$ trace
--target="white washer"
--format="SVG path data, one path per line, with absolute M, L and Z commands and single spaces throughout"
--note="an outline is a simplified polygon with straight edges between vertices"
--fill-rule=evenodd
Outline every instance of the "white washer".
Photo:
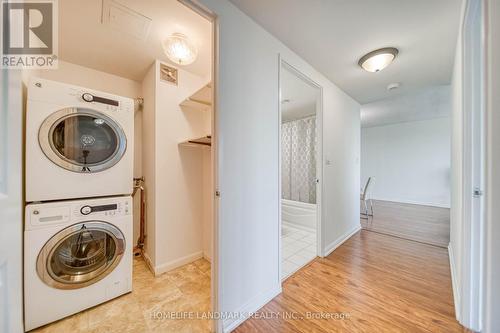
M 132 231 L 133 225 L 131 196 L 110 198 L 31 204 L 27 205 L 25 213 L 26 223 L 24 237 L 24 286 L 25 330 L 31 330 L 109 300 L 132 290 Z
M 36 78 L 30 81 L 28 88 L 26 131 L 26 201 L 31 202 L 128 194 L 132 194 L 133 182 L 134 102 L 131 98 L 122 97 L 62 83 Z

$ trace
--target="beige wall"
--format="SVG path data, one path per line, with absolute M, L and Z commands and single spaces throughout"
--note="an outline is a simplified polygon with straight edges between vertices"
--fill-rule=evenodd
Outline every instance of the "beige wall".
M 202 221 L 203 225 L 203 254 L 206 259 L 210 261 L 212 260 L 213 248 L 213 241 L 212 243 L 213 235 L 213 197 L 214 193 L 213 186 L 213 167 L 211 149 L 209 148 L 203 148 L 202 154 L 203 168 L 202 172 L 203 188 L 202 186 L 203 195 L 202 199 L 203 213 Z
M 160 62 L 157 61 L 150 70 L 155 70 L 154 75 L 148 75 L 143 83 L 144 88 L 153 84 L 149 81 L 154 79 L 154 104 L 147 104 L 144 113 L 144 146 L 143 163 L 148 191 L 148 226 L 154 223 L 154 236 L 149 231 L 147 252 L 151 259 L 151 263 L 158 274 L 203 256 L 204 184 L 203 177 L 204 173 L 203 148 L 178 146 L 180 142 L 210 134 L 211 121 L 210 112 L 191 109 L 181 109 L 180 103 L 209 82 L 180 68 L 178 70 L 178 85 L 162 82 L 158 77 Z M 150 237 L 155 237 L 154 242 Z
M 155 211 L 156 197 L 155 164 L 156 130 L 155 123 L 156 101 L 156 78 L 157 72 L 154 62 L 143 79 L 142 86 L 142 95 L 144 98 L 144 102 L 142 114 L 142 121 L 143 129 L 142 143 L 144 148 L 142 154 L 142 168 L 145 179 L 146 197 L 146 205 L 145 250 L 144 255 L 152 268 L 154 267 L 155 257 Z

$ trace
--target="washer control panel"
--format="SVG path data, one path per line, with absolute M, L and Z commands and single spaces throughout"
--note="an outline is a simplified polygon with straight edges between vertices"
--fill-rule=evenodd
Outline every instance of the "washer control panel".
M 96 199 L 41 203 L 34 203 L 26 205 L 26 230 L 57 224 L 69 224 L 84 220 L 91 219 L 108 220 L 116 218 L 121 218 L 132 215 L 132 197 L 115 197 L 113 198 L 106 198 Z
M 103 205 L 93 206 L 85 205 L 80 208 L 80 213 L 83 215 L 88 215 L 92 213 L 99 212 L 113 212 L 117 210 L 118 208 L 118 204 L 106 204 L 108 205 Z

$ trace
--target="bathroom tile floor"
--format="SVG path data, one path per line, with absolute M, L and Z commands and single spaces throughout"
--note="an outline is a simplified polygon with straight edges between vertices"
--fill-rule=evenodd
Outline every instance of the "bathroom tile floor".
M 287 225 L 282 225 L 282 279 L 284 279 L 291 275 L 316 257 L 317 250 L 316 245 L 317 242 L 316 237 L 316 233 L 312 231 L 307 231 Z
M 199 332 L 210 332 L 211 322 L 203 316 L 210 311 L 210 263 L 204 259 L 199 260 L 156 277 L 151 272 L 142 258 L 135 258 L 133 265 L 133 291 L 130 293 L 74 315 L 32 331 L 45 333 L 90 332 L 178 332 L 194 333 Z M 187 313 L 196 319 L 167 319 L 162 315 L 174 312 L 178 314 Z

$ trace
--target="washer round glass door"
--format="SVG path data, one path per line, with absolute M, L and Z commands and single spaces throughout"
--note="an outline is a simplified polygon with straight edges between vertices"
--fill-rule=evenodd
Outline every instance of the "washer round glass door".
M 39 144 L 45 155 L 54 163 L 61 167 L 74 172 L 88 173 L 101 171 L 109 168 L 119 162 L 126 150 L 126 137 L 122 129 L 113 119 L 102 113 L 91 109 L 74 107 L 62 109 L 52 114 L 44 120 L 39 131 Z
M 116 227 L 108 223 L 100 221 L 91 221 L 79 223 L 68 227 L 55 234 L 44 246 L 37 257 L 37 273 L 44 283 L 57 289 L 76 289 L 90 285 L 104 278 L 118 265 L 125 251 L 125 238 L 121 231 Z

